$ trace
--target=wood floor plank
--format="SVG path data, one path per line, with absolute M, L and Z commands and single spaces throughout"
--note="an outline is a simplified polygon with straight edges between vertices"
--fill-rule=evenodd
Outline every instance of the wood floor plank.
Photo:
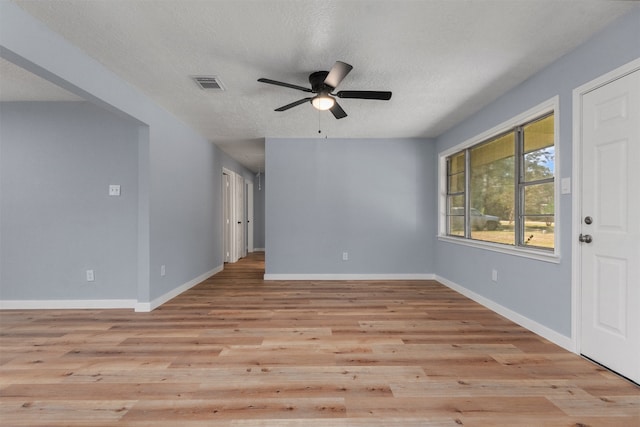
M 139 420 L 155 419 L 172 420 L 176 423 L 180 423 L 184 419 L 201 419 L 208 420 L 213 423 L 219 420 L 239 418 L 248 419 L 252 418 L 259 419 L 276 418 L 280 419 L 293 418 L 327 418 L 344 417 L 346 410 L 343 398 L 262 398 L 256 399 L 228 398 L 226 399 L 179 400 L 160 400 L 156 401 L 148 400 L 138 402 L 123 417 L 124 422 Z
M 441 380 L 431 379 L 427 381 L 396 384 L 390 384 L 395 397 L 422 397 L 426 398 L 437 397 L 489 397 L 530 396 L 561 397 L 569 395 L 572 399 L 579 400 L 592 399 L 593 396 L 568 380 L 547 380 L 505 379 Z
M 25 402 L 9 401 L 0 401 L 0 419 L 4 425 L 45 425 L 50 423 L 61 422 L 73 425 L 94 420 L 98 422 L 106 422 L 117 423 L 132 407 L 133 402 L 120 400 L 113 401 L 99 399 L 101 400 L 30 400 Z
M 390 427 L 396 426 L 401 427 L 458 427 L 461 425 L 448 417 L 423 417 L 419 418 L 400 417 L 396 418 L 329 418 L 310 418 L 268 419 L 240 419 L 218 420 L 213 425 L 216 427 L 298 427 L 300 426 L 309 427 Z M 186 420 L 180 422 L 180 427 L 212 427 L 211 420 Z M 175 421 L 167 421 L 159 420 L 153 423 L 153 427 L 175 427 Z M 134 421 L 128 420 L 126 425 L 130 427 L 149 427 L 149 423 L 145 421 Z M 99 425 L 96 427 L 103 427 Z
M 537 414 L 563 415 L 563 411 L 543 396 L 515 396 L 497 398 L 491 397 L 476 397 L 470 398 L 445 396 L 447 397 L 432 397 L 428 399 L 411 397 L 379 398 L 346 398 L 349 416 L 358 417 L 362 416 L 377 417 L 397 416 L 404 414 L 415 416 L 450 416 L 456 418 L 462 415 L 469 414 L 475 415 L 480 414 L 484 416 L 491 414 L 496 417 L 509 417 L 514 414 L 531 416 Z
M 136 313 L 130 310 L 0 310 L 0 426 L 71 426 L 237 427 L 258 426 L 268 427 L 509 426 L 640 426 L 640 388 L 613 373 L 559 347 L 432 280 L 416 281 L 264 281 L 264 254 L 252 254 L 149 313 Z

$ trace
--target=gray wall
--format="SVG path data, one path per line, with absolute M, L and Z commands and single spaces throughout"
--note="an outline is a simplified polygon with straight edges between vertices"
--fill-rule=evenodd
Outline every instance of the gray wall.
M 0 299 L 10 300 L 47 299 L 137 299 L 137 242 L 138 162 L 137 150 L 138 124 L 123 119 L 85 102 L 0 103 L 0 194 L 0 232 L 2 239 L 0 258 Z M 108 184 L 121 184 L 121 197 L 108 197 Z M 85 272 L 88 268 L 95 270 L 95 282 L 87 283 Z
M 51 81 L 98 106 L 139 124 L 137 138 L 137 176 L 139 195 L 137 202 L 137 300 L 142 303 L 150 302 L 183 286 L 223 265 L 222 232 L 221 178 L 223 165 L 229 163 L 234 171 L 246 177 L 252 177 L 252 173 L 229 158 L 210 142 L 134 88 L 109 71 L 11 2 L 0 2 L 0 56 L 39 76 Z M 160 265 L 166 265 L 166 276 L 160 277 Z
M 560 233 L 561 259 L 559 264 L 538 261 L 476 249 L 439 241 L 435 243 L 437 258 L 434 270 L 437 274 L 554 330 L 566 336 L 571 336 L 571 261 L 572 195 L 562 195 L 556 231 Z M 572 176 L 572 93 L 573 89 L 640 56 L 640 7 L 633 12 L 622 17 L 586 43 L 483 109 L 477 114 L 449 131 L 437 139 L 437 151 L 441 152 L 474 136 L 482 133 L 556 95 L 560 96 L 560 105 L 558 115 L 560 136 L 558 142 L 559 178 Z M 491 282 L 491 268 L 496 268 L 499 273 L 498 285 Z
M 433 184 L 435 177 L 434 145 L 431 141 L 418 139 L 266 139 L 266 175 L 269 179 L 266 195 L 266 274 L 421 274 L 433 272 L 434 260 L 432 237 L 435 233 L 435 213 L 436 193 Z M 342 261 L 342 251 L 349 251 L 349 261 Z
M 260 249 L 264 250 L 266 246 L 265 243 L 265 205 L 266 183 L 266 177 L 265 173 L 260 173 L 260 186 L 256 177 L 254 181 L 254 247 Z

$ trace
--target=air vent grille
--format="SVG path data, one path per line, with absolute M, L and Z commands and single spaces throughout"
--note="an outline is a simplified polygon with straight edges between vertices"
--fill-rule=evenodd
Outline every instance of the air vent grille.
M 204 90 L 223 91 L 225 90 L 220 80 L 215 76 L 194 76 L 193 79 L 200 88 Z

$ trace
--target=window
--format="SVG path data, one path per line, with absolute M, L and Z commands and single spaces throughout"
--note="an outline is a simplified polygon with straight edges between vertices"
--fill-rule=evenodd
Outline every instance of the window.
M 465 157 L 464 153 L 457 153 L 447 159 L 447 176 L 448 188 L 447 197 L 449 209 L 448 234 L 461 236 L 465 236 L 465 213 L 464 209 L 465 203 Z
M 547 111 L 535 117 L 528 116 L 526 120 L 468 144 L 446 156 L 446 209 L 443 234 L 453 237 L 472 241 L 528 248 L 553 252 L 555 248 L 555 111 Z

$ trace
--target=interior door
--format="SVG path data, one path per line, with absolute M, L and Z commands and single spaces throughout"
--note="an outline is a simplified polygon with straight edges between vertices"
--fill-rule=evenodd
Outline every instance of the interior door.
M 582 144 L 581 211 L 580 242 L 581 302 L 580 352 L 586 356 L 635 381 L 640 382 L 640 70 L 633 71 L 585 94 L 582 98 L 582 117 L 581 128 Z
M 254 209 L 253 205 L 254 191 L 254 187 L 253 183 L 247 183 L 246 189 L 247 209 L 246 215 L 247 225 L 247 249 L 249 253 L 254 252 Z
M 235 210 L 234 208 L 235 216 L 235 247 L 236 251 L 235 260 L 246 256 L 245 233 L 244 202 L 245 204 L 244 193 L 244 178 L 240 175 L 236 174 L 235 177 L 236 182 L 234 188 L 235 192 L 234 196 Z
M 232 246 L 231 236 L 232 234 L 231 224 L 232 220 L 231 210 L 232 206 L 231 201 L 231 183 L 229 174 L 223 172 L 223 244 L 224 262 L 231 262 Z

